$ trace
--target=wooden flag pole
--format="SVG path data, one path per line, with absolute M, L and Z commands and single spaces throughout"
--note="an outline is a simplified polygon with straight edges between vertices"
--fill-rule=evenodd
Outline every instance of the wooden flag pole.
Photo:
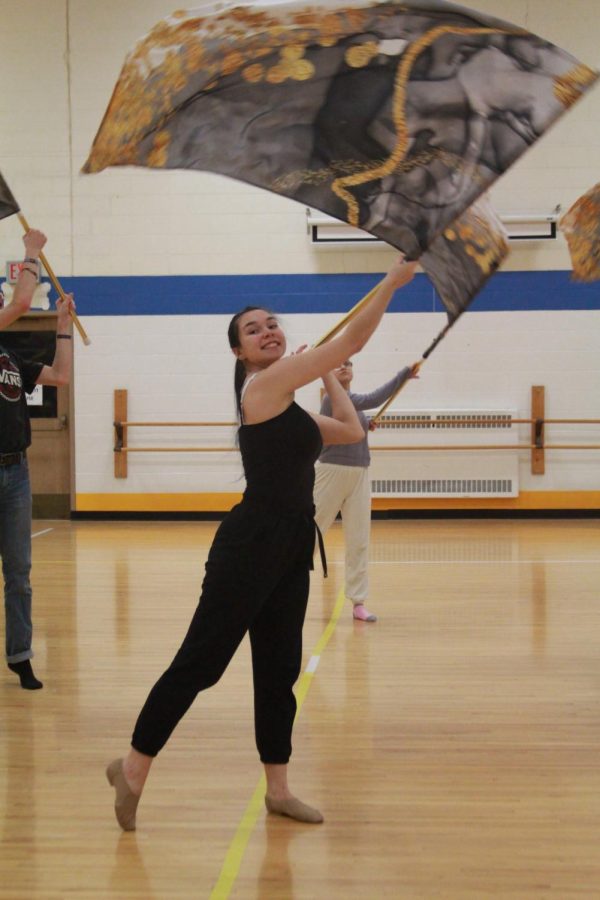
M 63 300 L 67 299 L 60 283 L 55 275 L 44 254 L 40 251 L 39 258 L 57 292 Z M 84 345 L 89 346 L 91 341 L 81 323 L 75 312 L 71 310 L 70 314 L 74 324 L 78 331 L 83 341 Z M 23 228 L 26 233 L 31 229 L 24 215 L 20 210 L 17 214 L 19 220 Z
M 313 345 L 315 347 L 322 345 L 339 333 L 360 311 L 372 298 L 383 282 L 379 282 L 334 326 Z M 390 397 L 373 418 L 371 421 L 377 421 L 400 391 L 409 379 L 407 378 L 398 388 L 394 394 Z M 413 374 L 417 374 L 424 359 L 411 366 Z
M 377 422 L 391 404 L 396 397 L 404 387 L 411 377 L 417 375 L 424 360 L 422 359 L 415 363 L 410 367 L 411 371 L 409 375 L 401 383 L 393 394 L 388 399 L 370 420 L 372 422 Z
M 313 345 L 315 347 L 322 345 L 339 333 L 360 311 L 372 298 L 380 286 L 382 282 L 380 282 L 370 291 L 334 326 Z
M 381 281 L 366 295 L 334 326 L 313 345 L 315 347 L 322 345 L 339 333 L 360 311 L 372 298 L 381 285 Z M 423 363 L 447 333 L 457 319 L 452 319 L 437 336 L 424 353 L 421 360 L 413 364 L 411 368 L 411 374 L 416 375 L 419 371 Z M 410 375 L 400 385 L 394 393 L 382 406 L 371 420 L 373 422 L 377 422 L 387 409 L 410 378 Z

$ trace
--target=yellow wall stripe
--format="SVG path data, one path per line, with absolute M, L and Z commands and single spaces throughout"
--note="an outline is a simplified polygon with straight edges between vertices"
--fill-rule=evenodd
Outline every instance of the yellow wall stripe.
M 100 494 L 76 494 L 76 512 L 197 512 L 228 511 L 243 498 L 241 493 L 156 493 L 116 494 L 104 493 Z
M 266 781 L 263 773 L 258 783 L 245 811 L 227 852 L 218 880 L 210 896 L 210 900 L 227 900 L 238 875 L 247 845 L 263 806 L 263 800 L 266 788 Z M 331 617 L 310 658 L 321 655 L 334 631 L 345 602 L 344 590 L 340 590 Z M 297 705 L 296 719 L 297 719 L 315 673 L 304 670 L 295 689 Z
M 498 510 L 592 509 L 600 510 L 600 491 L 524 491 L 514 498 L 484 498 L 414 499 L 372 498 L 372 510 Z M 114 493 L 88 494 L 78 493 L 76 497 L 75 512 L 226 512 L 241 499 L 241 493 L 144 493 L 128 494 Z

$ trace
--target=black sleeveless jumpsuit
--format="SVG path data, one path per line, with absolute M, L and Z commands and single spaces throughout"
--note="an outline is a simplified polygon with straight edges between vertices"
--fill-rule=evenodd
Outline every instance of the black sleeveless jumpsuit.
M 219 681 L 247 630 L 250 634 L 254 687 L 256 743 L 262 763 L 287 763 L 291 753 L 291 734 L 297 704 L 292 689 L 301 669 L 302 630 L 307 604 L 315 538 L 313 497 L 314 465 L 323 445 L 317 424 L 294 402 L 283 413 L 262 423 L 240 426 L 239 441 L 247 484 L 242 502 L 233 508 L 220 525 L 209 553 L 200 600 L 184 642 L 169 667 L 151 691 L 137 721 L 131 743 L 138 752 L 155 757 L 199 692 Z

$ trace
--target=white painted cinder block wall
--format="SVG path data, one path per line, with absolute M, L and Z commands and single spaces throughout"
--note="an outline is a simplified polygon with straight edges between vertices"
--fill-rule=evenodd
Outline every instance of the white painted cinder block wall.
M 199 173 L 165 173 L 121 169 L 85 177 L 79 174 L 126 54 L 137 38 L 177 5 L 163 0 L 0 0 L 3 37 L 0 58 L 0 167 L 31 223 L 50 234 L 47 255 L 60 276 L 276 274 L 382 272 L 393 257 L 388 250 L 316 251 L 307 242 L 305 208 L 293 202 L 220 177 Z M 126 482 L 113 479 L 112 398 L 114 388 L 129 388 L 131 418 L 180 419 L 230 418 L 232 414 L 232 363 L 225 337 L 228 316 L 171 316 L 165 300 L 165 316 L 91 316 L 83 320 L 94 342 L 89 349 L 76 342 L 76 493 L 169 492 L 240 489 L 239 463 L 230 456 L 135 457 Z M 545 384 L 548 416 L 599 416 L 600 385 L 600 311 L 467 313 L 425 366 L 420 381 L 409 385 L 398 405 L 405 409 L 509 407 L 528 415 L 530 385 Z M 564 209 L 597 180 L 600 157 L 600 89 L 591 92 L 498 183 L 492 197 L 501 212 L 550 211 L 560 202 Z M 471 7 L 528 27 L 596 67 L 599 62 L 598 0 L 503 0 L 472 0 Z M 415 361 L 443 323 L 442 315 L 392 315 L 356 363 L 356 389 L 372 389 L 405 363 Z M 546 476 L 531 477 L 526 453 L 521 461 L 522 488 L 530 490 L 600 490 L 599 454 L 554 454 L 548 459 Z M 567 269 L 570 263 L 564 240 L 516 246 L 504 269 L 529 271 Z M 338 317 L 307 312 L 285 317 L 292 345 L 319 337 Z M 17 258 L 21 251 L 20 227 L 14 218 L 0 221 L 3 258 Z M 315 409 L 318 402 L 318 386 L 302 390 L 300 400 Z M 590 432 L 557 430 L 551 437 L 578 441 Z M 143 438 L 162 442 L 164 432 Z M 182 435 L 167 438 L 177 444 Z

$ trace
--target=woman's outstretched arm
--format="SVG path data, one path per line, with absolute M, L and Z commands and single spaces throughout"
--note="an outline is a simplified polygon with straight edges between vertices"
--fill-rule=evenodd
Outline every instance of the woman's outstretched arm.
M 277 361 L 259 373 L 246 393 L 245 404 L 253 409 L 252 419 L 262 420 L 278 414 L 290 403 L 289 397 L 297 389 L 327 374 L 340 365 L 343 361 L 361 350 L 377 328 L 396 290 L 408 284 L 414 276 L 417 262 L 406 262 L 401 255 L 392 266 L 371 299 L 356 315 L 339 335 L 319 347 Z

